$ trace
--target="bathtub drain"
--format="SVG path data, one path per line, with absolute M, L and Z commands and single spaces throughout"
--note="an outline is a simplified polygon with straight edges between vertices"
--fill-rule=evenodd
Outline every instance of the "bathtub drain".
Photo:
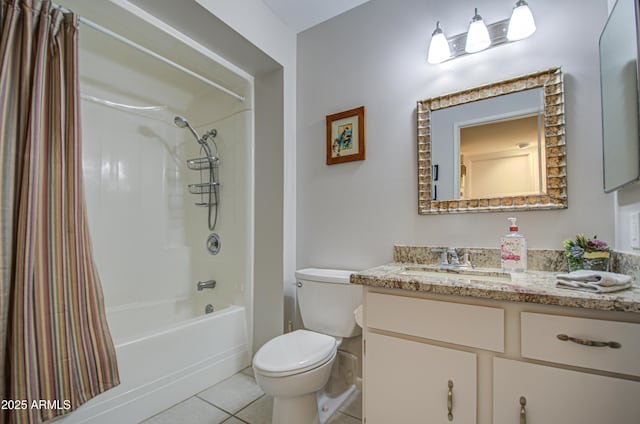
M 205 313 L 208 314 L 214 312 L 214 308 L 212 304 L 207 304 L 205 307 Z

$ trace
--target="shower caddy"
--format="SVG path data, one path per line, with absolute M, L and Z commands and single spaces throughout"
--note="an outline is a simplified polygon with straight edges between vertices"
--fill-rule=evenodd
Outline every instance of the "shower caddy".
M 189 169 L 200 172 L 200 182 L 188 185 L 189 193 L 200 196 L 200 201 L 194 203 L 197 207 L 208 207 L 208 226 L 210 231 L 214 231 L 217 221 L 219 203 L 219 188 L 220 186 L 218 172 L 218 168 L 220 160 L 218 154 L 217 145 L 213 139 L 217 134 L 217 130 L 213 129 L 203 135 L 199 141 L 201 145 L 201 152 L 205 156 L 187 160 L 186 164 Z M 210 138 L 216 151 L 213 155 L 207 142 Z

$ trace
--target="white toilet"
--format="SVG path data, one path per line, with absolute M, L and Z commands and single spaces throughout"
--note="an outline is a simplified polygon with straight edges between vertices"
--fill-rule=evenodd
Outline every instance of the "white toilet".
M 362 286 L 348 284 L 351 271 L 310 268 L 296 271 L 297 291 L 297 299 L 305 330 L 297 330 L 274 338 L 263 345 L 254 356 L 253 365 L 256 381 L 265 393 L 274 397 L 272 424 L 319 424 L 319 415 L 316 393 L 325 386 L 330 376 L 332 366 L 342 339 L 359 335 L 361 331 L 354 318 L 354 310 L 362 303 Z

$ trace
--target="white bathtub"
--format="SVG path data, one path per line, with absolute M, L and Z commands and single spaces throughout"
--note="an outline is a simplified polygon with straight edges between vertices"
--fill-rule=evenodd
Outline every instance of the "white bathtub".
M 107 312 L 116 348 L 121 381 L 119 386 L 98 396 L 57 422 L 70 423 L 132 423 L 139 422 L 163 410 L 232 375 L 249 365 L 248 343 L 245 308 L 232 305 L 208 314 L 193 318 L 174 324 L 167 322 L 156 330 L 148 330 L 148 323 L 158 324 L 169 316 L 174 320 L 176 315 L 166 309 L 187 311 L 188 305 L 169 304 L 165 302 L 144 305 L 136 308 L 121 308 Z M 192 310 L 199 310 L 197 303 Z
M 111 334 L 117 346 L 123 345 L 129 342 L 136 342 L 147 336 L 179 327 L 198 319 L 205 318 L 205 306 L 210 303 L 216 311 L 221 311 L 228 306 L 230 302 L 218 301 L 211 291 L 207 292 L 199 292 L 193 297 L 136 303 L 115 307 L 107 308 L 107 317 Z

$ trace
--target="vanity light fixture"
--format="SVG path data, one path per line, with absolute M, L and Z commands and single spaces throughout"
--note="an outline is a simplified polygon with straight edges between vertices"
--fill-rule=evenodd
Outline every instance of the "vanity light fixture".
M 515 41 L 527 38 L 535 32 L 536 28 L 535 22 L 531 11 L 526 0 L 519 0 L 514 7 L 509 23 L 507 34 L 507 39 L 510 41 Z
M 526 0 L 518 0 L 514 6 L 511 18 L 502 20 L 488 25 L 485 24 L 477 9 L 469 25 L 468 32 L 459 34 L 449 38 L 445 37 L 444 32 L 438 21 L 432 35 L 427 59 L 429 63 L 436 64 L 461 56 L 474 53 L 503 44 L 528 38 L 537 30 L 533 16 Z
M 447 60 L 451 57 L 451 51 L 447 40 L 440 26 L 439 20 L 436 24 L 436 29 L 433 31 L 428 53 L 428 62 L 434 64 L 440 63 Z
M 478 9 L 475 7 L 475 13 L 469 25 L 465 46 L 465 51 L 468 53 L 475 53 L 486 49 L 491 45 L 491 41 L 487 27 L 482 18 L 478 13 Z

